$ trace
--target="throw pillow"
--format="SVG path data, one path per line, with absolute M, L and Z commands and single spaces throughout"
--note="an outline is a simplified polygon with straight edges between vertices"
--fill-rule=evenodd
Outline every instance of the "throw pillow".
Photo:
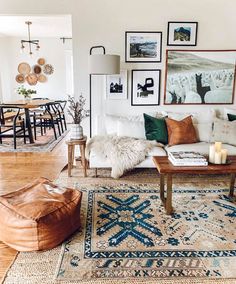
M 140 121 L 118 120 L 118 126 L 117 135 L 120 136 L 124 136 L 131 137 L 139 139 L 145 139 L 144 122 Z
M 143 116 L 144 116 L 144 120 L 146 139 L 149 140 L 157 140 L 155 141 L 165 144 L 169 143 L 168 142 L 168 135 L 166 123 L 164 118 L 156 118 L 148 115 L 144 113 Z
M 180 121 L 175 120 L 170 118 L 166 118 L 167 127 L 168 131 L 169 142 L 169 146 L 181 144 L 189 144 L 198 142 L 196 131 L 193 124 L 191 116 L 189 116 Z
M 217 118 L 214 122 L 213 127 L 212 138 L 212 142 L 219 141 L 223 143 L 232 144 L 230 145 L 236 146 L 236 120 L 234 121 L 230 121 L 218 119 Z
M 228 120 L 226 119 L 228 119 L 227 114 L 231 114 L 236 115 L 236 109 L 234 108 L 224 108 L 224 119 Z
M 229 121 L 233 121 L 236 120 L 236 115 L 234 114 L 227 114 L 228 118 Z

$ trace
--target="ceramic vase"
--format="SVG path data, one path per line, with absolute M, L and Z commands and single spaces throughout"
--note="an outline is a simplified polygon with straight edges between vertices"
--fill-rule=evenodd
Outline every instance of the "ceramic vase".
M 83 139 L 83 129 L 81 125 L 77 124 L 72 124 L 71 126 L 70 135 L 70 139 L 72 140 Z

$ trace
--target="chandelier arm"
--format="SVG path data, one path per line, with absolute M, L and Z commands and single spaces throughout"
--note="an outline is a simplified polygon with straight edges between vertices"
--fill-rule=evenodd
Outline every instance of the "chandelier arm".
M 39 40 L 31 40 L 30 25 L 33 23 L 29 21 L 28 21 L 24 23 L 27 24 L 28 28 L 28 40 L 21 40 L 22 49 L 24 48 L 23 44 L 25 43 L 28 44 L 29 48 L 29 54 L 31 55 L 33 54 L 32 49 L 32 45 L 36 45 L 36 49 L 37 51 L 40 47 L 39 46 Z

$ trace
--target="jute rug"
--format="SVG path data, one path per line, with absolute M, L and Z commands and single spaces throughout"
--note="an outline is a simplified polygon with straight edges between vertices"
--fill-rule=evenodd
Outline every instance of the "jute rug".
M 60 246 L 50 251 L 33 253 L 20 253 L 16 259 L 8 273 L 4 283 L 28 283 L 32 284 L 45 283 L 92 283 L 96 284 L 117 283 L 190 283 L 236 283 L 236 271 L 235 228 L 236 206 L 227 198 L 228 186 L 227 176 L 194 176 L 180 176 L 174 179 L 174 191 L 173 196 L 175 212 L 172 216 L 166 216 L 158 195 L 159 191 L 158 178 L 155 170 L 136 170 L 129 173 L 120 180 L 116 181 L 109 178 L 109 171 L 99 170 L 99 178 L 93 178 L 93 171 L 89 170 L 89 177 L 84 179 L 79 169 L 73 172 L 74 177 L 67 179 L 67 173 L 63 172 L 58 180 L 59 185 L 75 186 L 83 191 L 82 218 L 83 222 L 82 229 Z
M 42 136 L 41 135 L 39 130 L 38 129 L 37 141 L 36 139 L 34 144 L 30 144 L 27 138 L 26 143 L 27 144 L 24 143 L 23 138 L 17 139 L 17 148 L 15 151 L 13 144 L 13 139 L 11 138 L 3 138 L 3 142 L 0 146 L 0 152 L 51 152 L 55 147 L 68 133 L 68 131 L 65 131 L 60 137 L 58 133 L 57 136 L 57 140 L 55 140 L 54 133 L 52 129 L 46 131 L 48 132 Z

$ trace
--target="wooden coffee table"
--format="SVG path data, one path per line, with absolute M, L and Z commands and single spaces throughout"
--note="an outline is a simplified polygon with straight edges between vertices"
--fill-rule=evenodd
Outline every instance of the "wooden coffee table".
M 172 199 L 172 175 L 175 174 L 229 174 L 230 176 L 229 197 L 233 198 L 234 194 L 234 190 L 236 171 L 236 156 L 232 156 L 227 158 L 233 162 L 229 165 L 214 165 L 210 164 L 207 166 L 197 166 L 195 167 L 191 166 L 185 167 L 175 166 L 169 161 L 167 156 L 163 157 L 157 156 L 153 156 L 153 160 L 160 175 L 160 198 L 162 201 L 168 215 L 173 214 Z M 166 198 L 165 196 L 165 178 L 167 179 L 167 183 Z

